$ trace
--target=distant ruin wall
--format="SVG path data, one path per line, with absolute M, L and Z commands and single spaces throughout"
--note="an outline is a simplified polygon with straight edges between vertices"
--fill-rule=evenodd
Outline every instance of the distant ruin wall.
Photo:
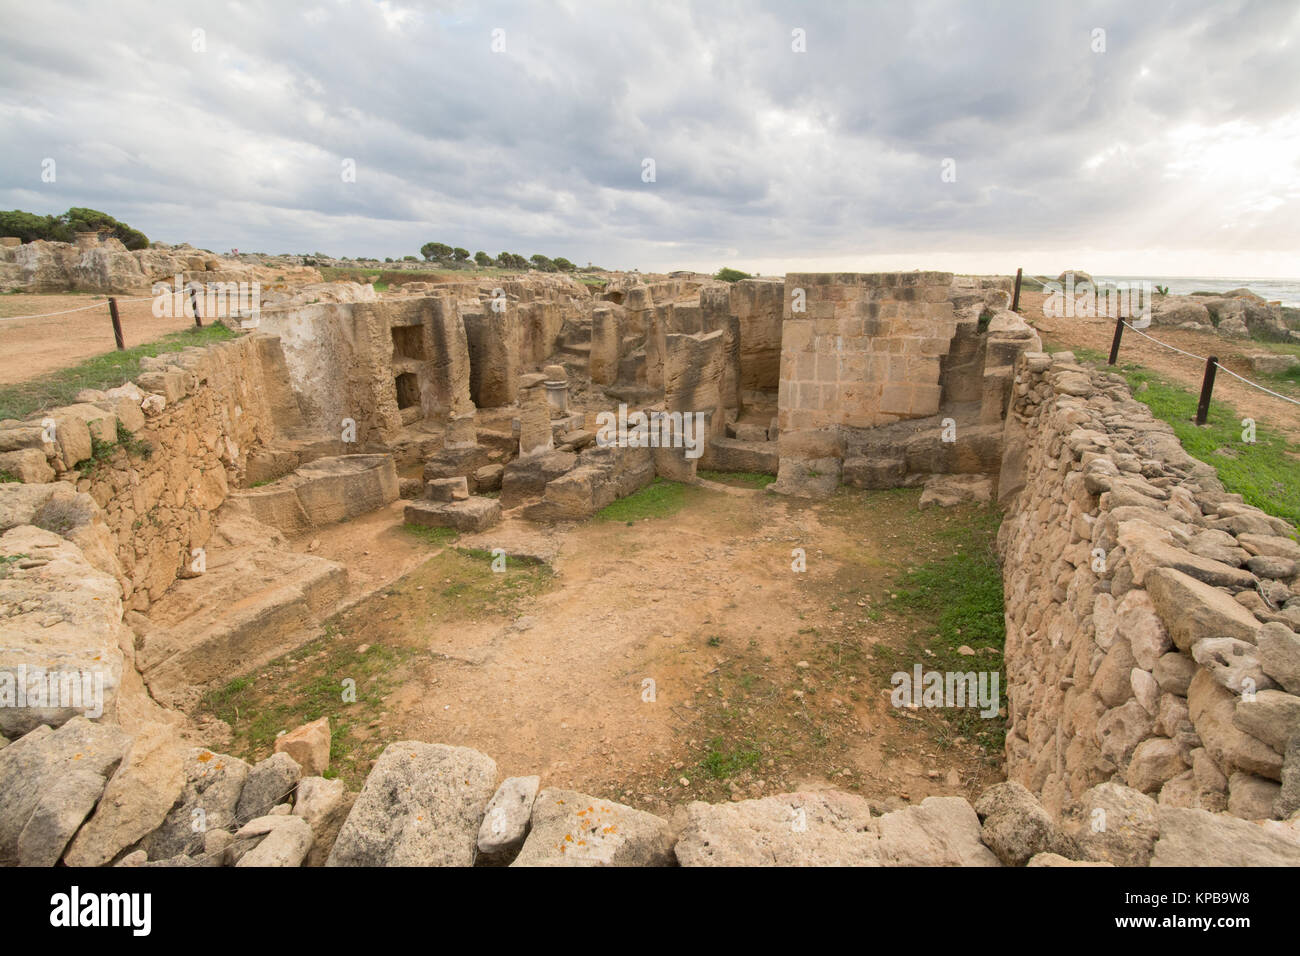
M 1006 421 L 1000 494 L 1007 511 L 999 536 L 1004 578 L 1009 719 L 1006 753 L 1008 779 L 1023 783 L 1053 814 L 1076 806 L 1085 790 L 1108 779 L 1124 783 L 1168 806 L 1223 810 L 1247 819 L 1285 816 L 1298 808 L 1300 745 L 1300 584 L 1294 528 L 1224 492 L 1211 467 L 1186 455 L 1169 426 L 1132 398 L 1122 378 L 1073 365 L 1071 356 L 1029 352 L 1017 363 L 1011 410 Z M 1287 748 L 1292 783 L 1280 786 Z
M 957 329 L 948 292 L 952 276 L 946 273 L 919 272 L 898 274 L 789 274 L 785 280 L 778 408 L 782 458 L 804 452 L 814 458 L 836 453 L 838 426 L 869 427 L 937 413 L 942 391 L 939 381 L 940 364 Z

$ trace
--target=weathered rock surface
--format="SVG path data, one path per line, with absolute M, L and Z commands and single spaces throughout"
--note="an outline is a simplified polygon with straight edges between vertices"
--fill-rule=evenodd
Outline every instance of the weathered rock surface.
M 241 854 L 234 866 L 239 867 L 296 867 L 302 865 L 312 845 L 313 839 L 312 828 L 302 817 L 291 815 L 275 815 L 256 818 L 244 825 L 235 835 L 236 841 L 262 836 L 257 845 Z
M 1146 866 L 1159 831 L 1159 816 L 1156 802 L 1135 790 L 1116 783 L 1103 783 L 1085 792 L 1080 799 L 1080 827 L 1075 831 L 1074 836 L 1083 854 L 1091 860 L 1113 863 L 1118 866 Z
M 403 740 L 389 745 L 381 754 L 342 827 L 328 859 L 327 866 L 472 866 L 478 831 L 486 805 L 494 792 L 497 772 L 495 761 L 476 751 L 466 748 Z
M 304 865 L 313 867 L 324 865 L 356 796 L 348 793 L 342 780 L 311 776 L 300 779 L 296 788 L 293 814 L 306 820 L 314 834 L 313 844 Z
M 488 805 L 478 834 L 477 845 L 480 852 L 490 856 L 504 855 L 514 851 L 522 845 L 531 821 L 532 809 L 540 783 L 540 777 L 536 776 L 506 778 L 498 788 Z
M 237 819 L 242 822 L 265 816 L 277 805 L 288 801 L 301 775 L 301 768 L 287 753 L 279 752 L 252 767 L 243 786 L 236 812 Z
M 1300 866 L 1300 845 L 1275 835 L 1259 825 L 1230 816 L 1210 813 L 1203 810 L 1161 807 L 1159 811 L 1159 837 L 1150 860 L 1150 866 Z
M 322 717 L 317 720 L 301 726 L 278 737 L 273 747 L 276 753 L 285 753 L 297 763 L 304 777 L 319 776 L 329 768 L 331 733 L 329 717 Z
M 866 799 L 837 791 L 807 793 L 796 793 L 715 805 L 695 801 L 686 807 L 686 822 L 674 850 L 681 866 L 880 866 L 879 837 L 875 831 Z
M 981 839 L 1005 866 L 1024 866 L 1035 854 L 1050 853 L 1072 858 L 1079 855 L 1079 849 L 1022 784 L 1012 781 L 993 786 L 976 801 L 974 809 L 982 821 Z
M 205 832 L 216 829 L 233 829 L 237 818 L 236 811 L 242 790 L 250 770 L 249 765 L 240 759 L 199 748 L 187 752 L 184 762 L 185 783 L 179 803 L 167 814 L 162 826 L 145 839 L 143 846 L 152 861 L 200 853 L 203 847 Z
M 533 805 L 532 829 L 512 866 L 662 866 L 673 863 L 673 838 L 668 822 L 651 814 L 616 803 L 568 790 L 548 788 L 539 792 Z
M 931 797 L 924 798 L 921 804 L 886 814 L 877 821 L 881 864 L 887 866 L 999 866 L 998 858 L 982 843 L 980 822 L 975 810 L 961 797 Z
M 130 740 L 117 726 L 96 723 L 78 715 L 54 731 L 42 725 L 0 750 L 0 866 L 52 866 L 59 860 L 73 836 L 99 800 L 109 779 L 125 755 Z
M 135 735 L 121 764 L 107 785 L 94 813 L 79 830 L 64 856 L 64 862 L 71 866 L 103 866 L 160 826 L 181 795 L 185 782 L 183 750 L 174 743 L 171 727 L 152 726 Z

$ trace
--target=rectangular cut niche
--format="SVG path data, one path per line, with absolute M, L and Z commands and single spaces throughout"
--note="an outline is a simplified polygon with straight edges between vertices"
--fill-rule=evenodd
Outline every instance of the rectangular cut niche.
M 412 372 L 407 372 L 396 375 L 395 382 L 398 409 L 416 408 L 420 407 L 420 390 L 416 374 Z
M 393 355 L 395 359 L 404 359 L 425 360 L 425 355 L 422 326 L 392 326 L 391 333 L 393 344 Z

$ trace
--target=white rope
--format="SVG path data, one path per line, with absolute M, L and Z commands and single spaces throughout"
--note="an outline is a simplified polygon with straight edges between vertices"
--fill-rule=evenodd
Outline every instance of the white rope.
M 1223 371 L 1248 384 L 1284 401 L 1294 404 L 1300 405 L 1300 401 L 1291 398 L 1280 394 L 1247 379 L 1220 364 L 1216 362 L 1216 366 Z
M 0 321 L 7 321 L 54 316 L 73 313 L 106 306 L 108 300 L 100 301 L 78 308 L 47 313 L 0 317 Z M 118 299 L 119 302 L 149 301 L 153 296 Z
M 1275 397 L 1292 404 L 1300 405 L 1300 401 L 1278 393 L 1244 377 L 1224 366 L 1215 359 L 1215 367 L 1249 385 Z M 1123 325 L 1140 335 L 1164 347 L 1183 355 L 1197 360 L 1204 363 L 1209 361 L 1208 357 L 1199 356 L 1163 342 L 1147 334 L 1124 321 Z

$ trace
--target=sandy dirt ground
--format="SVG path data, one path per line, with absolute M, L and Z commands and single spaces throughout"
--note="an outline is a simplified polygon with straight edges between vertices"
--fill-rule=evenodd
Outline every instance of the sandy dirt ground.
M 11 384 L 31 379 L 116 349 L 106 296 L 86 294 L 12 294 L 0 296 L 0 354 L 5 358 L 0 364 L 0 384 Z M 193 319 L 185 316 L 157 318 L 152 314 L 151 300 L 125 296 L 117 296 L 125 343 L 128 348 L 156 340 L 169 333 L 192 327 Z M 14 316 L 52 313 L 70 309 L 84 310 L 43 318 L 9 319 Z
M 945 549 L 933 534 L 963 515 L 915 508 L 919 492 L 865 493 L 845 489 L 829 504 L 808 504 L 753 490 L 713 486 L 694 490 L 685 509 L 669 517 L 541 527 L 516 518 L 445 548 L 423 544 L 399 528 L 399 506 L 300 540 L 296 546 L 339 561 L 368 582 L 392 581 L 336 618 L 330 627 L 338 644 L 402 651 L 384 675 L 383 703 L 349 730 L 345 746 L 375 756 L 389 741 L 415 739 L 474 747 L 496 759 L 502 775 L 541 774 L 544 785 L 566 786 L 662 812 L 692 799 L 738 799 L 808 788 L 835 787 L 859 792 L 886 810 L 938 793 L 974 796 L 1001 777 L 1000 760 L 929 712 L 904 712 L 889 705 L 889 679 L 873 654 L 877 645 L 904 646 L 928 625 L 884 608 L 898 572 Z M 516 600 L 493 598 L 486 610 L 459 572 L 472 559 L 453 548 L 478 548 L 482 565 L 493 547 L 549 561 L 546 583 Z M 312 666 L 311 658 L 281 671 L 272 666 L 255 676 L 255 683 L 278 695 L 287 677 Z M 487 588 L 509 591 L 503 576 L 476 572 Z M 807 550 L 807 573 L 792 571 L 792 548 Z M 998 655 L 982 668 L 1001 669 Z
M 1047 346 L 1065 349 L 1083 347 L 1109 355 L 1115 324 L 1112 318 L 1045 317 L 1041 309 L 1046 297 L 1042 293 L 1022 292 L 1021 305 L 1025 319 L 1039 329 Z M 1214 396 L 1231 404 L 1240 412 L 1268 425 L 1294 442 L 1300 442 L 1300 407 L 1272 396 L 1221 372 L 1216 377 Z M 1248 340 L 1235 340 L 1208 333 L 1154 327 L 1144 330 L 1149 335 L 1196 356 L 1216 356 L 1223 366 L 1250 380 L 1260 379 L 1251 369 L 1247 356 L 1267 351 L 1262 344 Z M 1195 392 L 1199 392 L 1204 373 L 1204 363 L 1172 351 L 1126 328 L 1122 341 L 1119 362 L 1138 364 Z M 1283 388 L 1268 382 L 1260 382 L 1273 390 L 1281 392 Z

